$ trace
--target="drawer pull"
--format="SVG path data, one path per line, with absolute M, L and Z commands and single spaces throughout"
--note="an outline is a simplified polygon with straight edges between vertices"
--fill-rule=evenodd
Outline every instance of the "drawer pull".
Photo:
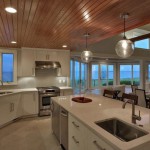
M 76 127 L 79 128 L 79 125 L 78 125 L 74 122 L 71 123 Z
M 72 136 L 72 138 L 76 144 L 79 144 L 79 141 L 74 137 L 76 136 Z
M 93 142 L 99 150 L 106 150 L 106 149 L 101 147 L 97 142 L 96 140 L 94 141 Z

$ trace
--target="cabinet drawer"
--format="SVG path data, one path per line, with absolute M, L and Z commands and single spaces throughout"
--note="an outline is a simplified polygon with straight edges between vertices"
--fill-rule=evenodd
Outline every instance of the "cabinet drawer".
M 89 143 L 87 149 L 90 150 L 114 150 L 112 147 L 105 142 L 99 137 L 89 130 L 88 133 L 88 139 Z
M 84 137 L 85 129 L 84 125 L 80 123 L 77 119 L 69 114 L 69 150 L 84 150 L 85 148 L 84 149 L 85 145 L 85 142 Z
M 80 122 L 74 117 L 70 115 L 69 118 L 69 125 L 72 133 L 77 133 L 78 135 L 82 134 L 82 131 L 83 133 L 85 128 L 84 125 Z

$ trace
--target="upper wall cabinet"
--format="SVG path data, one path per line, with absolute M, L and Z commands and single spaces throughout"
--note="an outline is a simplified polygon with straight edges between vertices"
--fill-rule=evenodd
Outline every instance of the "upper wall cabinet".
M 22 48 L 18 53 L 18 76 L 27 77 L 35 76 L 35 61 L 59 61 L 61 65 L 61 69 L 58 70 L 59 73 L 56 75 L 61 76 L 69 77 L 70 75 L 70 52 L 69 50 L 65 50 L 43 49 L 38 49 L 26 48 Z
M 59 73 L 58 76 L 63 76 L 70 77 L 70 51 L 60 51 L 58 54 L 58 61 L 59 61 L 61 65 L 61 69 L 59 71 L 58 69 Z
M 36 50 L 36 61 L 58 61 L 58 51 L 54 50 Z
M 35 54 L 34 50 L 25 48 L 21 49 L 18 53 L 18 76 L 26 77 L 35 76 Z
M 36 61 L 59 61 L 61 65 L 61 69 L 58 70 L 58 76 L 65 76 L 69 77 L 70 75 L 70 51 L 68 50 L 54 50 L 52 49 L 48 50 L 44 50 L 40 49 L 42 50 L 35 50 L 36 56 Z

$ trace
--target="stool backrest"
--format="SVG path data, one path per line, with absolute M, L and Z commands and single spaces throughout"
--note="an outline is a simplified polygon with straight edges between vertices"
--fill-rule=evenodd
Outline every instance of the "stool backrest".
M 138 103 L 138 96 L 134 94 L 131 94 L 123 93 L 122 97 L 122 101 L 125 101 L 127 99 L 134 101 L 134 104 L 137 105 Z

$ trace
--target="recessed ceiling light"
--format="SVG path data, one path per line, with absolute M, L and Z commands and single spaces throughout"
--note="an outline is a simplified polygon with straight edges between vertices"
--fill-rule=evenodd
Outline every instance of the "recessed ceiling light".
M 12 7 L 6 7 L 5 10 L 10 13 L 16 13 L 18 11 Z
M 61 46 L 64 48 L 65 48 L 68 46 L 66 45 Z
M 12 44 L 16 44 L 18 42 L 14 41 L 11 41 Z

